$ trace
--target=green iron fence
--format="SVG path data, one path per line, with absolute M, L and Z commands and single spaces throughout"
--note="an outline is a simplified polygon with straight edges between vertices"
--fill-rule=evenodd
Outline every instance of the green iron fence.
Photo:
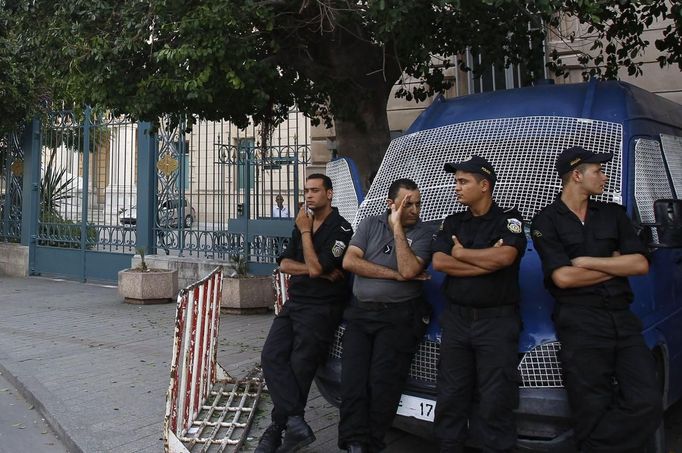
M 9 134 L 0 140 L 0 242 L 19 242 L 21 237 L 22 219 L 22 203 L 24 162 L 21 141 L 22 130 L 15 133 Z
M 270 273 L 275 265 L 275 259 L 286 243 L 293 227 L 293 217 L 302 198 L 305 169 L 310 160 L 309 121 L 298 112 L 292 111 L 287 121 L 267 131 L 253 125 L 240 129 L 227 122 L 179 121 L 166 118 L 156 127 L 86 109 L 82 112 L 54 111 L 45 122 L 34 121 L 28 138 L 24 138 L 23 151 L 30 150 L 24 170 L 21 140 L 15 137 L 1 141 L 2 198 L 1 239 L 20 241 L 22 229 L 22 178 L 30 177 L 30 212 L 23 220 L 29 224 L 31 274 L 66 276 L 70 278 L 113 280 L 117 271 L 128 266 L 137 247 L 142 246 L 146 252 L 226 261 L 236 259 L 248 263 L 249 271 L 258 274 Z M 286 210 L 273 211 L 278 196 L 282 196 Z

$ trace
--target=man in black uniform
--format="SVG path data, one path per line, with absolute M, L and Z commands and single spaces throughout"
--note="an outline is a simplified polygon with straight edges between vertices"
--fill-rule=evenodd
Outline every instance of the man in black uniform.
M 266 382 L 273 402 L 272 423 L 265 431 L 255 453 L 282 453 L 293 452 L 314 441 L 315 437 L 311 429 L 304 420 L 304 411 L 311 384 L 318 366 L 325 360 L 335 331 L 340 321 L 344 303 L 349 298 L 349 288 L 342 271 L 343 256 L 352 235 L 352 227 L 331 205 L 332 195 L 332 182 L 326 175 L 312 174 L 306 179 L 305 190 L 306 207 L 299 210 L 289 245 L 278 259 L 281 271 L 290 274 L 289 299 L 278 316 L 274 320 L 262 351 L 262 366 Z
M 661 421 L 662 411 L 653 358 L 641 335 L 642 323 L 628 308 L 633 297 L 627 277 L 648 273 L 647 250 L 637 236 L 623 208 L 619 205 L 591 200 L 589 196 L 602 194 L 607 178 L 600 164 L 613 159 L 610 153 L 593 153 L 578 146 L 562 151 L 556 162 L 556 168 L 562 179 L 563 190 L 558 198 L 535 216 L 532 227 L 533 241 L 542 261 L 546 286 L 557 301 L 553 317 L 562 348 L 561 357 L 564 377 L 575 426 L 575 440 L 582 452 L 640 452 Z
M 515 209 L 502 210 L 493 200 L 492 192 L 496 177 L 493 167 L 484 158 L 473 156 L 465 162 L 446 164 L 445 171 L 455 173 L 455 189 L 459 202 L 468 207 L 466 211 L 453 214 L 445 219 L 433 245 L 433 268 L 446 274 L 444 292 L 449 303 L 441 317 L 442 335 L 438 376 L 438 392 L 435 416 L 435 431 L 442 453 L 461 453 L 467 436 L 467 426 L 482 445 L 484 452 L 509 452 L 515 447 L 517 435 L 513 411 L 518 406 L 518 341 L 521 325 L 518 306 L 520 299 L 518 277 L 520 260 L 525 250 L 526 241 L 521 214 Z M 476 409 L 474 395 L 479 395 Z
M 427 279 L 424 269 L 431 257 L 431 243 L 433 230 L 420 222 L 421 196 L 416 183 L 408 179 L 399 179 L 392 183 L 388 192 L 388 212 L 363 219 L 351 241 L 343 262 L 344 269 L 355 273 L 352 304 L 345 312 L 344 318 L 348 321 L 343 339 L 343 347 L 340 420 L 339 427 L 339 447 L 353 453 L 376 452 L 385 449 L 384 438 L 393 421 L 414 352 L 426 328 L 421 280 Z

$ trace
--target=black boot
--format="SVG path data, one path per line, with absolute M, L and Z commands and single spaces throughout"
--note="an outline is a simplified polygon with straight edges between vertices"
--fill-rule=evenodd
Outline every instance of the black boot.
M 350 453 L 367 453 L 367 450 L 364 445 L 358 442 L 349 442 L 347 446 L 347 452 Z
M 287 422 L 284 437 L 282 444 L 276 451 L 276 453 L 287 453 L 294 452 L 305 446 L 306 446 L 317 440 L 310 426 L 307 424 L 302 416 L 289 416 Z
M 258 445 L 254 451 L 254 453 L 275 453 L 282 442 L 282 434 L 286 426 L 273 423 L 265 429 L 262 435 Z

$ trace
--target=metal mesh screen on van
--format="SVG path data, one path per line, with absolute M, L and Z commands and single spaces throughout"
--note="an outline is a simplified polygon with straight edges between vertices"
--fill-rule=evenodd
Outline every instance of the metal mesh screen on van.
M 672 194 L 665 168 L 660 144 L 654 140 L 638 139 L 635 143 L 635 183 L 634 192 L 636 204 L 640 215 L 641 221 L 645 223 L 655 223 L 654 207 L 654 201 L 663 198 L 672 198 Z M 658 241 L 657 231 L 653 228 L 652 233 L 654 241 Z
M 452 213 L 465 209 L 454 198 L 454 176 L 443 171 L 443 163 L 464 161 L 474 154 L 487 158 L 495 168 L 498 177 L 493 196 L 501 207 L 516 206 L 527 221 L 531 220 L 535 213 L 554 200 L 561 187 L 560 179 L 555 170 L 555 159 L 563 149 L 578 145 L 595 152 L 614 152 L 614 160 L 604 166 L 609 178 L 604 194 L 598 199 L 621 203 L 622 125 L 614 123 L 587 119 L 547 116 L 528 117 L 491 119 L 455 124 L 409 134 L 393 140 L 370 189 L 355 218 L 355 226 L 365 216 L 380 214 L 385 208 L 385 201 L 390 183 L 399 178 L 411 178 L 419 185 L 422 196 L 422 221 L 439 220 Z
M 352 223 L 357 213 L 359 203 L 350 168 L 346 159 L 336 159 L 326 164 L 326 174 L 332 181 L 334 192 L 332 206 L 337 207 L 341 216 Z
M 534 388 L 563 387 L 562 371 L 559 354 L 562 345 L 557 341 L 542 343 L 521 356 L 518 367 L 522 380 L 519 387 L 528 388 Z M 424 339 L 419 345 L 411 363 L 409 377 L 413 380 L 433 384 L 437 384 L 437 369 L 440 352 L 440 343 Z M 335 359 L 341 359 L 343 354 L 343 337 L 346 327 L 342 325 L 336 330 L 334 340 L 329 352 L 329 357 Z
M 673 188 L 678 198 L 682 197 L 682 137 L 675 136 L 664 134 L 660 134 L 661 143 L 668 169 L 673 183 Z

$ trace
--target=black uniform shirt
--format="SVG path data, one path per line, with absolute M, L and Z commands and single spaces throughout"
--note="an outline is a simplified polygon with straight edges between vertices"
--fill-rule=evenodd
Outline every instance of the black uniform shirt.
M 504 245 L 516 247 L 518 254 L 514 264 L 491 273 L 472 277 L 464 277 L 446 276 L 444 283 L 444 293 L 451 302 L 458 305 L 477 307 L 487 307 L 519 303 L 520 293 L 518 278 L 520 261 L 525 251 L 527 243 L 521 215 L 516 209 L 503 210 L 494 202 L 489 211 L 481 216 L 473 216 L 469 210 L 449 215 L 443 222 L 442 228 L 434 240 L 433 251 L 450 255 L 454 244 L 451 236 L 455 235 L 465 248 L 481 249 L 492 247 L 501 238 Z
M 312 235 L 315 252 L 322 267 L 322 273 L 326 274 L 335 269 L 342 270 L 342 262 L 344 254 L 352 235 L 352 227 L 339 213 L 337 208 L 333 208 L 333 212 L 329 214 L 324 221 Z M 288 291 L 291 298 L 299 302 L 318 303 L 332 303 L 345 301 L 349 297 L 350 289 L 347 279 L 338 280 L 333 282 L 323 278 L 312 278 L 307 275 L 292 275 Z M 277 259 L 278 264 L 286 258 L 305 263 L 301 235 L 299 230 L 296 226 L 292 233 L 292 237 L 287 248 L 283 251 Z
M 622 206 L 616 204 L 589 200 L 584 226 L 580 220 L 558 196 L 556 200 L 538 213 L 532 221 L 532 233 L 533 242 L 542 262 L 546 286 L 558 302 L 600 303 L 610 300 L 631 302 L 632 294 L 627 277 L 616 277 L 601 283 L 583 287 L 562 289 L 557 287 L 551 278 L 553 271 L 561 267 L 571 265 L 571 259 L 582 256 L 601 257 L 612 257 L 615 250 L 622 254 L 631 254 L 638 253 L 648 256 L 646 248 L 637 236 L 633 227 Z

